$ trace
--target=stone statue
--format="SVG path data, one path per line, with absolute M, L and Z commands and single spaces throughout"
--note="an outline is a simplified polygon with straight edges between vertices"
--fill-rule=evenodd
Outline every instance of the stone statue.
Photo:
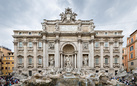
M 70 57 L 69 59 L 68 55 L 65 60 L 66 60 L 66 67 L 71 67 Z
M 84 66 L 88 66 L 88 57 L 86 57 L 88 56 L 84 57 Z
M 59 31 L 59 26 L 57 22 L 55 26 L 56 31 Z
M 52 57 L 50 57 L 49 65 L 52 66 L 54 66 L 54 58 Z

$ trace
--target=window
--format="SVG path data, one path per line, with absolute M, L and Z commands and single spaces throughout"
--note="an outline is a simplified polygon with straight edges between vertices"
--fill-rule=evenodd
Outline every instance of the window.
M 8 57 L 5 58 L 8 59 Z
M 130 54 L 132 60 L 133 57 L 133 53 Z
M 124 50 L 122 50 L 122 53 L 124 53 Z
M 29 32 L 29 35 L 31 35 L 31 32 Z
M 95 42 L 95 47 L 99 47 L 99 42 Z
M 121 58 L 124 59 L 124 57 Z
M 7 69 L 7 67 L 4 68 Z
M 10 67 L 7 68 L 10 70 Z
M 131 62 L 131 65 L 134 65 L 134 62 Z
M 28 45 L 30 47 L 32 47 L 32 42 L 29 42 Z
M 133 42 L 133 38 L 131 38 L 131 44 Z
M 12 67 L 12 70 L 14 70 L 14 67 Z
M 42 58 L 38 58 L 38 64 L 42 64 Z
M 108 47 L 108 42 L 105 42 L 104 45 L 106 47 Z
M 106 70 L 104 71 L 108 73 L 108 70 Z
M 38 45 L 39 48 L 43 47 L 42 46 L 42 42 L 39 42 Z
M 117 35 L 117 32 L 115 32 L 115 35 Z
M 9 58 L 10 60 L 10 57 Z
M 30 57 L 28 58 L 29 64 L 32 64 L 32 58 Z
M 130 48 L 130 52 L 131 51 L 134 49 L 132 45 Z
M 105 32 L 105 35 L 107 35 L 107 32 Z
M 19 32 L 19 35 L 21 35 L 21 32 Z
M 108 58 L 105 58 L 105 64 L 108 64 Z
M 96 32 L 96 35 L 98 35 L 98 32 Z
M 14 64 L 14 62 L 11 63 Z
M 32 71 L 29 71 L 29 76 L 32 76 Z
M 117 63 L 118 58 L 115 58 L 115 63 Z
M 100 63 L 99 62 L 99 59 L 97 57 L 95 60 L 96 64 Z
M 11 58 L 14 59 L 14 57 Z
M 19 47 L 22 47 L 22 42 L 19 42 Z
M 19 62 L 21 65 L 22 61 L 22 58 L 19 58 Z
M 4 69 L 3 66 L 2 69 Z

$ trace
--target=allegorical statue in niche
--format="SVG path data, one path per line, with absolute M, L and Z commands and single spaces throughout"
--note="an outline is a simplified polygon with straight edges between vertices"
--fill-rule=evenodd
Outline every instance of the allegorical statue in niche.
M 54 56 L 50 57 L 49 64 L 50 66 L 54 66 L 54 58 L 53 57 Z
M 84 58 L 84 66 L 88 66 L 88 57 L 86 55 Z
M 65 60 L 66 64 L 66 67 L 71 67 L 71 62 L 69 57 L 67 56 Z

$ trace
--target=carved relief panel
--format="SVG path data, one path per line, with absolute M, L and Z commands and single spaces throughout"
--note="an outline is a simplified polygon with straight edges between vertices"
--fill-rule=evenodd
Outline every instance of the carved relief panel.
M 49 42 L 48 45 L 49 50 L 54 50 L 55 46 L 55 43 L 53 42 Z
M 88 42 L 83 42 L 83 50 L 88 50 L 89 44 Z

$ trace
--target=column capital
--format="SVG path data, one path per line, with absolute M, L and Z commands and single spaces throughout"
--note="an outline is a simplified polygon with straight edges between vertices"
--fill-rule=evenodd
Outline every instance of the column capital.
M 121 41 L 118 43 L 122 45 L 123 43 L 123 41 Z
M 42 39 L 43 42 L 47 42 L 47 39 Z
M 82 42 L 82 41 L 81 37 L 79 40 L 78 38 L 78 42 Z
M 27 41 L 23 41 L 23 44 L 26 45 L 27 45 Z
M 90 44 L 92 42 L 95 42 L 95 39 L 93 39 L 89 40 Z
M 34 44 L 37 44 L 37 41 L 33 41 Z
M 19 43 L 17 41 L 13 41 L 14 45 L 17 45 Z
M 55 43 L 59 43 L 60 41 L 60 39 L 55 39 Z
M 113 44 L 115 42 L 111 41 L 110 40 L 109 44 Z
M 105 43 L 102 41 L 100 41 L 100 44 L 103 45 Z

